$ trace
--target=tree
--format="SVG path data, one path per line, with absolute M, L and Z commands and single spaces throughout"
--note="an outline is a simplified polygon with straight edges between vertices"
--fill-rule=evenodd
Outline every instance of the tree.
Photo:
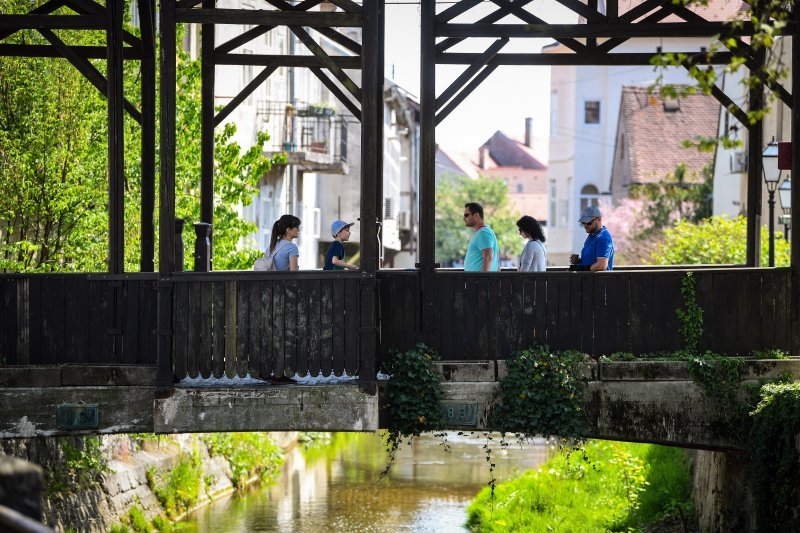
M 695 224 L 685 220 L 664 232 L 664 240 L 658 245 L 652 255 L 653 263 L 663 265 L 692 264 L 744 264 L 746 259 L 746 218 L 728 219 L 715 216 Z M 776 234 L 775 245 L 775 266 L 788 266 L 790 261 L 790 250 L 789 243 Z M 766 265 L 768 256 L 768 233 L 766 228 L 761 226 L 761 263 Z
M 73 67 L 64 59 L 0 57 L 0 271 L 106 271 L 108 215 L 106 99 Z M 214 238 L 216 268 L 249 268 L 259 251 L 242 247 L 245 237 L 254 231 L 254 226 L 238 218 L 238 206 L 250 204 L 260 178 L 279 158 L 271 160 L 261 155 L 268 135 L 260 131 L 255 144 L 245 151 L 231 140 L 236 128 L 227 124 L 216 133 L 215 203 Z M 199 221 L 200 140 L 200 64 L 179 51 L 176 111 L 176 215 L 187 220 L 184 241 L 189 249 L 195 241 L 191 223 Z M 140 250 L 140 209 L 141 183 L 139 125 L 125 115 L 125 269 L 131 271 L 138 270 Z M 140 106 L 139 63 L 126 60 L 124 67 L 124 91 L 133 105 Z M 105 45 L 104 32 L 62 32 L 59 36 L 71 45 Z M 48 44 L 37 32 L 20 30 L 6 41 L 23 44 Z M 3 13 L 25 13 L 29 8 L 28 1 L 3 0 Z M 105 61 L 93 61 L 102 73 Z M 128 26 L 127 30 L 138 34 L 138 29 Z M 187 266 L 193 254 L 187 254 Z
M 484 208 L 485 222 L 496 232 L 501 257 L 508 256 L 514 257 L 521 253 L 523 244 L 516 227 L 517 214 L 512 211 L 509 202 L 507 185 L 501 180 L 483 176 L 474 179 L 461 175 L 452 174 L 442 176 L 436 188 L 436 259 L 444 265 L 464 258 L 472 232 L 469 228 L 465 227 L 462 216 L 465 204 L 469 202 L 479 202 Z

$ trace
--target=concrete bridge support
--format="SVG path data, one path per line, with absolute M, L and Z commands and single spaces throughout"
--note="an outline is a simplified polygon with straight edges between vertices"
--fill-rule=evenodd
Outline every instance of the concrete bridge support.
M 747 476 L 749 463 L 744 452 L 731 452 L 698 450 L 693 453 L 693 498 L 697 511 L 700 529 L 703 533 L 749 532 L 756 533 L 755 511 L 753 496 L 749 486 Z

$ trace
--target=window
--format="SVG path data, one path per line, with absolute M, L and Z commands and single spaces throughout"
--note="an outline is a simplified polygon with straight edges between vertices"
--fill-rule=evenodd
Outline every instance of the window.
M 555 227 L 557 218 L 557 209 L 556 186 L 556 180 L 550 180 L 549 185 L 548 197 L 549 199 L 549 207 L 548 220 L 551 227 Z
M 580 210 L 581 212 L 590 205 L 594 205 L 595 206 L 599 205 L 599 197 L 600 199 L 599 191 L 596 186 L 589 184 L 582 187 L 580 195 Z
M 516 192 L 519 193 L 523 193 L 524 191 L 524 187 L 522 183 L 518 183 L 516 186 Z
M 601 110 L 600 101 L 593 100 L 595 101 L 584 101 L 584 124 L 600 124 Z

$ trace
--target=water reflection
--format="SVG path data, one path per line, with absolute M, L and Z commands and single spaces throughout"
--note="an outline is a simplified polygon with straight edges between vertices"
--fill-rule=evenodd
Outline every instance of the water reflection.
M 463 531 L 467 505 L 490 478 L 482 439 L 452 434 L 448 436 L 451 452 L 446 454 L 436 437 L 425 436 L 415 441 L 414 446 L 402 448 L 388 477 L 377 481 L 386 463 L 386 454 L 379 434 L 335 434 L 330 445 L 323 450 L 302 451 L 298 448 L 288 453 L 282 475 L 272 486 L 255 489 L 244 495 L 227 498 L 197 512 L 189 521 L 186 531 L 219 533 L 276 531 L 285 532 L 319 532 L 325 530 L 355 532 L 393 532 L 397 531 L 438 532 Z M 546 460 L 548 449 L 543 440 L 499 451 L 499 445 L 494 441 L 493 457 L 498 480 L 508 479 L 518 471 L 534 467 Z

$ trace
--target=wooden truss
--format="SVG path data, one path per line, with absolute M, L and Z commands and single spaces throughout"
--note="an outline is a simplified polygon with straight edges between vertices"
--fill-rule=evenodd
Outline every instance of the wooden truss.
M 728 64 L 734 54 L 745 57 L 745 66 L 761 80 L 749 92 L 750 109 L 760 109 L 765 87 L 773 91 L 782 102 L 793 109 L 793 117 L 798 116 L 798 90 L 793 96 L 780 83 L 763 73 L 764 53 L 751 48 L 744 40 L 755 32 L 753 20 L 736 23 L 709 21 L 689 9 L 670 0 L 646 0 L 627 11 L 620 13 L 618 0 L 607 0 L 605 12 L 598 10 L 598 0 L 556 0 L 581 18 L 580 24 L 549 24 L 526 9 L 533 0 L 488 0 L 493 11 L 483 16 L 474 15 L 469 23 L 455 21 L 470 17 L 478 5 L 486 5 L 482 0 L 461 0 L 438 11 L 436 1 L 422 1 L 421 8 L 421 185 L 420 228 L 432 228 L 435 222 L 435 127 L 450 114 L 499 66 L 566 65 L 648 65 L 653 54 L 615 51 L 619 46 L 632 39 L 647 37 L 719 36 L 729 50 L 712 54 L 704 50 L 686 51 L 684 66 Z M 762 121 L 751 123 L 746 112 L 734 103 L 720 88 L 715 86 L 712 95 L 735 116 L 749 132 L 747 265 L 756 267 L 759 263 L 760 237 Z M 570 51 L 565 53 L 502 53 L 510 39 L 551 38 Z M 433 232 L 420 232 L 420 264 L 423 286 L 432 286 L 432 274 L 435 268 Z M 467 65 L 462 73 L 437 96 L 435 92 L 436 64 Z M 467 39 L 490 38 L 495 40 L 481 53 L 452 52 L 453 47 Z M 423 324 L 432 320 L 434 308 L 433 296 L 423 289 Z M 794 87 L 800 86 L 800 53 L 793 43 L 793 65 Z M 793 236 L 793 264 L 798 266 L 800 242 Z M 778 32 L 784 35 L 794 35 L 797 24 L 796 20 Z M 797 139 L 800 130 L 793 126 L 793 139 Z M 664 22 L 668 17 L 679 18 L 680 22 Z M 800 199 L 794 190 L 792 198 Z M 795 155 L 800 143 L 795 142 Z
M 105 7 L 93 0 L 49 0 L 26 14 L 0 14 L 0 56 L 65 58 L 97 88 L 108 101 L 109 246 L 108 270 L 112 273 L 121 273 L 124 268 L 124 142 L 123 111 L 141 125 L 142 167 L 141 234 L 142 247 L 140 269 L 144 272 L 152 272 L 154 268 L 155 143 L 155 15 L 154 0 L 138 0 L 138 6 L 141 23 L 141 39 L 123 30 L 123 0 L 108 0 Z M 123 64 L 125 60 L 141 61 L 141 109 L 137 109 L 123 94 Z M 60 29 L 79 30 L 106 30 L 107 46 L 69 46 L 53 32 Z M 1 42 L 17 32 L 25 29 L 38 31 L 50 45 L 26 45 L 5 43 Z M 89 59 L 106 59 L 106 74 L 101 73 Z M 73 14 L 52 14 L 65 8 Z

